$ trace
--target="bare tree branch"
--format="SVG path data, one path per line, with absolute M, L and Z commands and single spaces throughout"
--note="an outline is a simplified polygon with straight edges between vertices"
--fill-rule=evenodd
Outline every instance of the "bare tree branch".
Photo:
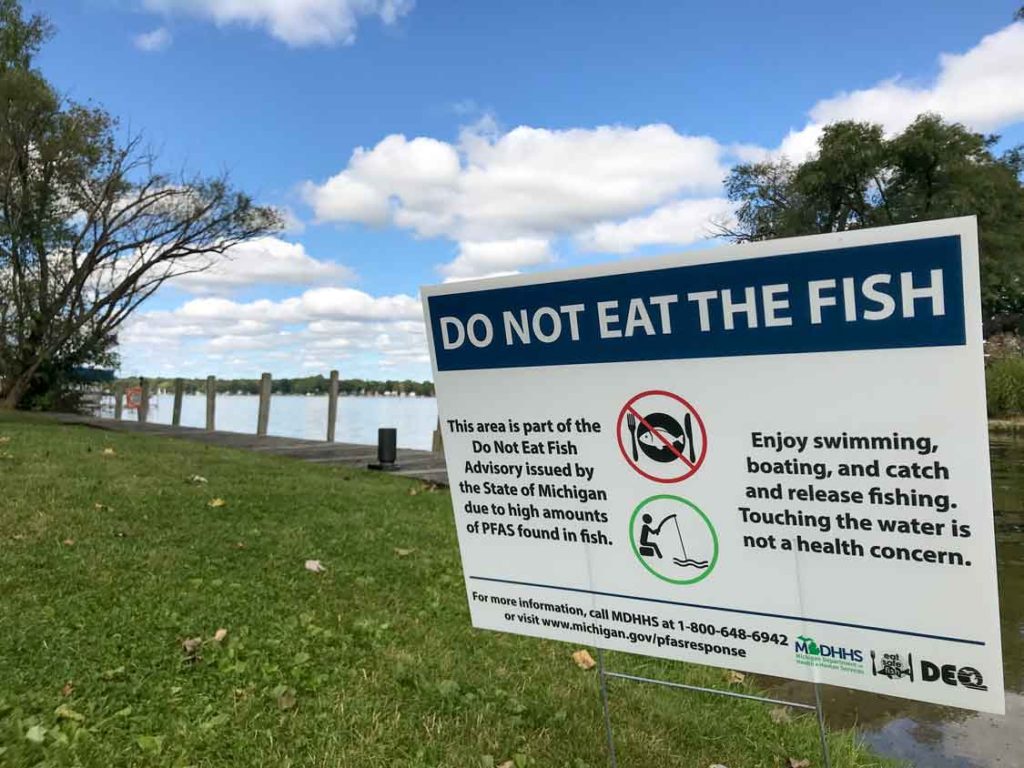
M 40 368 L 79 365 L 109 351 L 123 322 L 167 280 L 207 269 L 235 245 L 279 229 L 282 217 L 272 209 L 254 205 L 249 197 L 232 189 L 227 177 L 170 176 L 155 172 L 157 159 L 137 134 L 118 139 L 115 121 L 103 111 L 63 100 L 31 65 L 32 55 L 48 34 L 41 19 L 23 20 L 17 0 L 0 0 L 0 407 L 18 406 Z

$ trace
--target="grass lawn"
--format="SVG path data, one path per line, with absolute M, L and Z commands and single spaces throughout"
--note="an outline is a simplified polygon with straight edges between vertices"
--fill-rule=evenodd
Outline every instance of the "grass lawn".
M 572 663 L 570 645 L 473 630 L 469 624 L 449 495 L 412 481 L 158 438 L 113 434 L 23 417 L 0 417 L 0 766 L 362 766 L 483 768 L 487 766 L 594 768 L 607 766 L 596 671 L 583 671 Z M 789 757 L 820 766 L 815 718 L 754 703 L 611 681 L 612 712 L 621 768 L 789 766 Z M 730 684 L 722 670 L 609 654 L 610 667 L 709 686 L 749 690 L 750 681 Z M 859 747 L 848 731 L 830 735 L 835 768 L 884 764 Z M 304 569 L 309 558 L 323 562 L 322 574 Z

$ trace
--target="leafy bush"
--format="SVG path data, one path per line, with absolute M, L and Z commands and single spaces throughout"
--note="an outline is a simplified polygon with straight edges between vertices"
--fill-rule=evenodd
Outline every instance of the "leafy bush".
M 987 402 L 988 416 L 994 418 L 1024 415 L 1024 357 L 1008 357 L 991 361 L 986 369 Z

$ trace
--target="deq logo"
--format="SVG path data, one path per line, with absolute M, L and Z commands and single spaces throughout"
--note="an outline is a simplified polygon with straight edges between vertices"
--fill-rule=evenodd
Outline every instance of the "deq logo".
M 921 660 L 921 677 L 923 681 L 930 682 L 941 680 L 946 684 L 952 686 L 959 685 L 969 689 L 983 691 L 988 690 L 988 686 L 984 684 L 983 676 L 978 670 L 970 666 L 958 667 L 953 664 L 938 665 L 926 660 Z
M 794 652 L 796 656 L 797 663 L 813 666 L 834 668 L 852 672 L 863 672 L 861 666 L 865 658 L 861 650 L 826 644 L 819 644 L 810 636 L 798 636 L 794 642 Z

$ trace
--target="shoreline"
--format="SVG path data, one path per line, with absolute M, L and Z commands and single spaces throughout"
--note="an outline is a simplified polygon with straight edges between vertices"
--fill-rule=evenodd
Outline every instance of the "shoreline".
M 990 418 L 988 421 L 989 432 L 997 434 L 1024 434 L 1024 417 L 1012 417 L 1010 418 Z

